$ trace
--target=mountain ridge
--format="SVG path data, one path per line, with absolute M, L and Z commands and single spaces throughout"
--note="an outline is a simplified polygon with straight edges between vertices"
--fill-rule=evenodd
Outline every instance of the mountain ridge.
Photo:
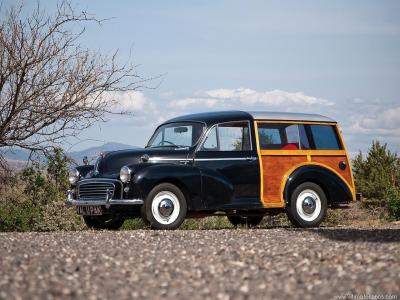
M 89 161 L 95 159 L 101 152 L 114 151 L 126 149 L 136 149 L 141 147 L 139 147 L 121 143 L 113 142 L 108 142 L 100 146 L 94 146 L 81 150 L 65 152 L 70 157 L 79 164 L 82 161 L 83 157 L 88 156 Z M 17 148 L 19 149 L 8 149 L 1 152 L 6 160 L 13 161 L 27 161 L 30 155 L 30 151 L 25 149 Z

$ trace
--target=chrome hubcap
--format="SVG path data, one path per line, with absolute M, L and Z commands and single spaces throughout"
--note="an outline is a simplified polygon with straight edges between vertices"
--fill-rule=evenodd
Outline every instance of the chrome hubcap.
M 153 199 L 151 205 L 152 214 L 155 220 L 161 224 L 167 225 L 171 224 L 177 220 L 181 211 L 180 208 L 180 204 L 177 196 L 173 193 L 169 191 L 160 191 Z
M 315 199 L 309 196 L 305 198 L 304 199 L 302 203 L 302 207 L 303 211 L 307 214 L 311 214 L 315 211 L 316 207 L 316 203 Z
M 311 189 L 305 189 L 299 194 L 296 200 L 296 210 L 300 218 L 308 222 L 312 222 L 320 216 L 322 209 L 321 200 L 317 192 Z
M 168 217 L 173 213 L 174 207 L 173 203 L 170 199 L 166 198 L 162 200 L 161 200 L 159 204 L 158 208 L 160 215 L 164 217 Z

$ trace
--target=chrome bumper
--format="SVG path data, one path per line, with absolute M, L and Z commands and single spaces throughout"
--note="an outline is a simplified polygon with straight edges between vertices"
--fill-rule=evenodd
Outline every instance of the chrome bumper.
M 94 206 L 103 205 L 107 208 L 108 208 L 112 205 L 140 205 L 144 203 L 144 201 L 140 199 L 111 199 L 107 196 L 108 197 L 104 200 L 77 200 L 73 198 L 72 191 L 68 189 L 67 196 L 66 205 L 69 206 Z

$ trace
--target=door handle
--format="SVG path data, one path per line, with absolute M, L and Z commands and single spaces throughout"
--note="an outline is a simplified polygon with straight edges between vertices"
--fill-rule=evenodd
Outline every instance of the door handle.
M 247 157 L 246 160 L 249 161 L 256 161 L 257 159 L 257 157 Z

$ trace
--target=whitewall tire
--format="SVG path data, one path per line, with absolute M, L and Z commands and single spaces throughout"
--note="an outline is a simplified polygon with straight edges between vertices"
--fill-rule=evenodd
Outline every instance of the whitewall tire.
M 306 182 L 297 186 L 293 192 L 291 196 L 290 202 L 287 208 L 287 214 L 290 221 L 297 227 L 315 227 L 319 225 L 324 219 L 326 215 L 327 207 L 327 199 L 325 194 L 322 188 L 318 185 L 312 182 Z
M 168 183 L 162 183 L 153 188 L 146 199 L 145 203 L 146 221 L 148 221 L 153 229 L 175 229 L 179 227 L 185 219 L 187 208 L 186 200 L 181 190 L 175 185 Z

